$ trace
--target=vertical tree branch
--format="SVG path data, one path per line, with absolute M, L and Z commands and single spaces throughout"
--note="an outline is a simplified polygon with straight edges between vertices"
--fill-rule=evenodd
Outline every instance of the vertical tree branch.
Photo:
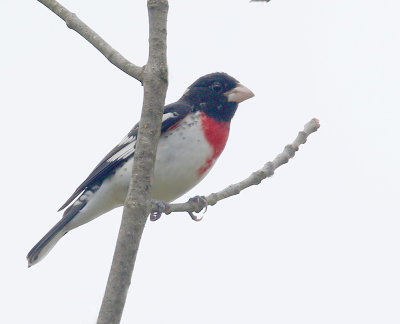
M 116 324 L 120 322 L 128 291 L 140 241 L 151 207 L 150 198 L 151 181 L 159 136 L 167 86 L 166 35 L 166 29 L 168 6 L 168 0 L 148 0 L 149 28 L 149 58 L 143 74 L 144 98 L 136 148 L 134 158 L 133 171 L 128 194 L 125 203 L 120 230 L 105 293 L 97 322 L 99 324 Z

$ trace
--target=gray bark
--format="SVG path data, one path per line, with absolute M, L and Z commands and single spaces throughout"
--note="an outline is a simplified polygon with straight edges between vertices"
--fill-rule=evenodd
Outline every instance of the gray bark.
M 149 58 L 143 74 L 144 99 L 134 159 L 133 171 L 129 190 L 125 204 L 120 229 L 107 285 L 97 323 L 101 324 L 120 323 L 121 318 L 128 291 L 140 241 L 151 207 L 150 195 L 151 181 L 159 136 L 167 85 L 166 36 L 166 29 L 168 5 L 167 0 L 148 0 L 149 25 L 150 29 L 149 38 Z
M 112 47 L 99 35 L 81 20 L 77 16 L 76 14 L 71 12 L 55 0 L 37 0 L 52 11 L 63 20 L 69 28 L 77 32 L 97 49 L 114 65 L 129 75 L 142 82 L 142 78 L 143 68 L 135 65 L 128 60 Z
M 317 131 L 320 126 L 318 119 L 314 118 L 304 126 L 304 130 L 299 132 L 298 135 L 292 144 L 287 144 L 283 151 L 283 152 L 276 156 L 274 160 L 268 162 L 260 169 L 254 172 L 247 178 L 237 183 L 232 184 L 220 191 L 204 197 L 208 207 L 214 205 L 219 201 L 238 194 L 243 190 L 251 186 L 260 184 L 265 179 L 272 176 L 277 168 L 288 162 L 292 158 L 299 149 L 300 145 L 306 143 L 308 136 Z M 163 213 L 168 214 L 175 212 L 200 212 L 204 207 L 204 201 L 189 200 L 188 202 L 184 203 L 167 204 L 167 208 Z M 154 204 L 152 207 L 152 212 L 158 212 L 158 206 Z
M 168 81 L 168 75 L 166 55 L 166 48 L 168 0 L 148 0 L 149 28 L 149 56 L 147 64 L 143 67 L 137 66 L 126 59 L 73 13 L 69 11 L 55 0 L 38 0 L 65 21 L 68 27 L 76 31 L 96 48 L 113 64 L 142 83 L 144 87 L 144 99 L 135 152 L 133 168 L 129 191 L 126 199 L 120 228 L 111 268 L 97 323 L 102 324 L 116 324 L 120 322 L 128 291 L 141 238 L 149 213 L 158 211 L 157 206 L 151 206 L 150 192 L 154 165 Z M 319 123 L 316 118 L 305 125 L 304 131 L 300 132 L 293 143 L 285 147 L 284 151 L 271 162 L 266 163 L 263 168 L 252 173 L 249 177 L 218 192 L 205 197 L 208 205 L 214 205 L 220 200 L 236 195 L 249 186 L 256 185 L 266 178 L 272 176 L 277 168 L 286 163 L 294 156 L 300 145 L 305 143 L 308 136 L 319 128 Z M 167 214 L 174 212 L 199 212 L 203 206 L 200 202 L 191 201 L 181 204 L 170 204 L 165 212 Z M 261 0 L 267 2 L 270 0 Z

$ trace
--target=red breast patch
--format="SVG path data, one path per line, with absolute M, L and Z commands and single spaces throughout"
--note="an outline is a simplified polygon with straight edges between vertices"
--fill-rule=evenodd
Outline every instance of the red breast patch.
M 202 113 L 200 118 L 203 132 L 207 141 L 212 148 L 213 152 L 211 156 L 207 160 L 205 164 L 199 168 L 198 173 L 199 177 L 203 175 L 213 164 L 222 152 L 226 144 L 229 134 L 229 129 L 230 123 L 228 122 L 217 121 L 203 113 Z

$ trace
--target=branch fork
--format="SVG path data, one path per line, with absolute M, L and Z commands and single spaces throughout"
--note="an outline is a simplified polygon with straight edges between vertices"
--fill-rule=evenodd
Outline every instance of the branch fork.
M 254 172 L 247 178 L 220 191 L 204 197 L 197 196 L 185 203 L 171 204 L 164 203 L 164 209 L 161 213 L 160 204 L 150 204 L 150 180 L 154 164 L 161 123 L 168 78 L 166 56 L 166 29 L 168 6 L 168 0 L 147 0 L 149 19 L 149 58 L 147 64 L 142 67 L 133 64 L 112 47 L 100 36 L 74 14 L 61 5 L 55 0 L 38 0 L 63 20 L 69 28 L 77 32 L 97 49 L 114 65 L 143 84 L 144 88 L 144 100 L 130 186 L 124 208 L 121 225 L 111 269 L 97 324 L 120 323 L 140 241 L 147 218 L 149 213 L 168 214 L 175 212 L 188 212 L 192 219 L 198 221 L 202 219 L 195 214 L 210 205 L 215 205 L 218 201 L 238 194 L 247 187 L 261 183 L 264 179 L 273 175 L 275 170 L 294 156 L 300 145 L 305 143 L 308 136 L 319 128 L 319 123 L 317 119 L 311 120 L 298 135 L 294 142 L 286 147 L 273 161 L 267 163 L 260 169 Z

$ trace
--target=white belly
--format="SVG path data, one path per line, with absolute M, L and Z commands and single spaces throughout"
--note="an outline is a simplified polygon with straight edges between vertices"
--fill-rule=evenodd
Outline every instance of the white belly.
M 191 189 L 204 178 L 215 161 L 212 161 L 209 169 L 199 175 L 199 169 L 206 164 L 211 157 L 213 152 L 210 146 L 205 138 L 201 129 L 201 122 L 198 113 L 194 116 L 188 116 L 174 129 L 163 134 L 160 139 L 157 151 L 152 188 L 152 198 L 168 202 L 173 201 Z M 123 205 L 126 197 L 130 181 L 133 161 L 133 156 L 123 165 L 116 170 L 115 174 L 104 180 L 99 189 L 93 193 L 87 204 L 67 226 L 68 230 L 76 227 L 88 222 L 112 209 Z M 185 136 L 182 134 L 183 129 Z
M 205 138 L 201 129 L 201 122 L 199 118 L 199 113 L 194 116 L 188 116 L 173 130 L 164 134 L 160 140 L 157 151 L 152 188 L 152 198 L 162 200 L 168 202 L 172 201 L 184 194 L 196 185 L 208 173 L 206 172 L 199 177 L 199 169 L 206 164 L 207 160 L 211 158 L 213 151 Z

